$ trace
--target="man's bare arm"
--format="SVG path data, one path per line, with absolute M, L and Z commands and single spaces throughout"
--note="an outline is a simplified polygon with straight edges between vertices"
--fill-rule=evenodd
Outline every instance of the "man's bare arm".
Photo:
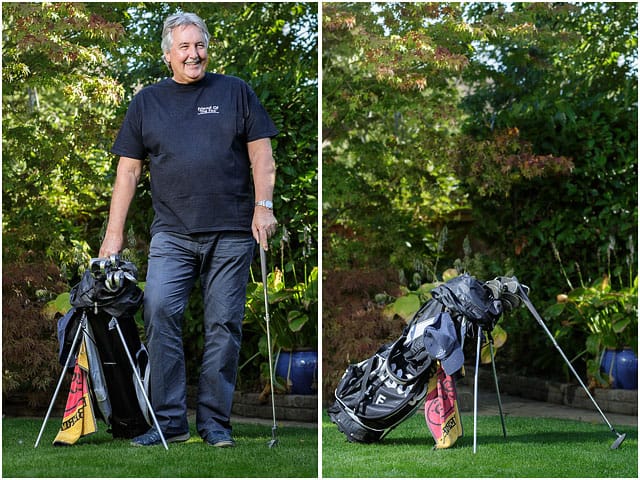
M 267 200 L 272 201 L 273 193 L 275 182 L 276 169 L 271 146 L 271 142 L 269 138 L 262 138 L 247 144 L 253 173 L 255 196 L 256 201 Z M 276 232 L 277 222 L 272 210 L 266 208 L 261 206 L 255 206 L 252 224 L 252 230 L 255 240 L 260 243 L 265 250 L 268 249 L 268 238 Z
M 107 257 L 111 255 L 120 253 L 123 247 L 124 239 L 124 233 L 127 215 L 142 173 L 142 161 L 140 160 L 127 157 L 120 157 L 117 169 L 116 179 L 114 185 L 111 202 L 108 223 L 104 239 L 99 252 L 99 257 Z

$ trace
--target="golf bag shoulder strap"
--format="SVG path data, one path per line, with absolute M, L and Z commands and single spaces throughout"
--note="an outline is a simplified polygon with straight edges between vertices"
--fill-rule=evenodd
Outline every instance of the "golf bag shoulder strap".
M 431 364 L 431 359 L 422 342 L 412 342 L 409 350 L 404 350 L 407 348 L 405 344 L 406 337 L 402 336 L 393 343 L 388 356 L 385 361 L 385 369 L 389 376 L 396 382 L 400 384 L 405 384 L 412 383 L 419 379 L 429 368 Z M 409 367 L 407 359 L 410 359 L 410 365 L 420 365 L 415 371 L 411 372 Z M 398 365 L 404 365 L 404 368 Z
M 361 403 L 361 401 L 365 394 L 368 386 L 368 380 L 372 371 L 374 362 L 376 359 L 375 355 L 366 361 L 366 365 L 364 371 L 362 383 L 359 394 L 357 398 L 358 405 L 355 409 L 356 413 L 358 410 L 358 408 Z
M 71 351 L 73 345 L 73 341 L 80 325 L 82 318 L 86 315 L 83 309 L 77 309 L 72 307 L 67 313 L 58 319 L 57 326 L 57 330 L 59 345 L 59 362 L 61 366 L 73 369 L 74 362 L 70 361 L 70 356 L 71 354 L 75 359 L 76 351 Z
M 404 329 L 401 336 L 392 344 L 386 359 L 385 365 L 386 371 L 393 381 L 403 385 L 415 382 L 428 371 L 432 360 L 425 346 L 423 336 L 425 330 L 442 312 L 445 306 L 433 299 L 424 303 Z

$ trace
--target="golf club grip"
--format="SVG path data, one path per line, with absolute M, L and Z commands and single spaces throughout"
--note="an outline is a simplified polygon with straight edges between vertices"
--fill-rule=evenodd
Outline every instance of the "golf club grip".
M 260 244 L 260 255 L 261 267 L 261 271 L 263 282 L 266 286 L 267 274 L 266 257 L 266 253 L 263 247 Z
M 260 252 L 261 272 L 262 276 L 263 288 L 265 308 L 266 321 L 269 322 L 269 307 L 267 279 L 267 270 L 266 253 L 262 245 L 259 246 Z

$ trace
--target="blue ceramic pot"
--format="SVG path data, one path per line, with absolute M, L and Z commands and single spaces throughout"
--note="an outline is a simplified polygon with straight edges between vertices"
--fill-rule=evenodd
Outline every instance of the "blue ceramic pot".
M 317 351 L 311 351 L 297 350 L 292 352 L 286 351 L 281 351 L 276 363 L 276 375 L 285 379 L 292 385 L 290 393 L 304 395 L 308 395 L 317 393 L 317 367 L 318 355 Z
M 614 350 L 606 349 L 602 355 L 600 365 L 600 371 L 611 376 L 612 380 L 612 388 L 617 389 L 637 390 L 638 382 L 638 360 L 636 354 L 630 349 Z

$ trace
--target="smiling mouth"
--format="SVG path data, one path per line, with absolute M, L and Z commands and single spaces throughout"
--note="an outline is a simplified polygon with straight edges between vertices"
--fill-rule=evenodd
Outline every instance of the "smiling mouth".
M 185 62 L 185 65 L 198 65 L 202 63 L 201 60 L 197 60 L 195 61 L 189 61 Z

